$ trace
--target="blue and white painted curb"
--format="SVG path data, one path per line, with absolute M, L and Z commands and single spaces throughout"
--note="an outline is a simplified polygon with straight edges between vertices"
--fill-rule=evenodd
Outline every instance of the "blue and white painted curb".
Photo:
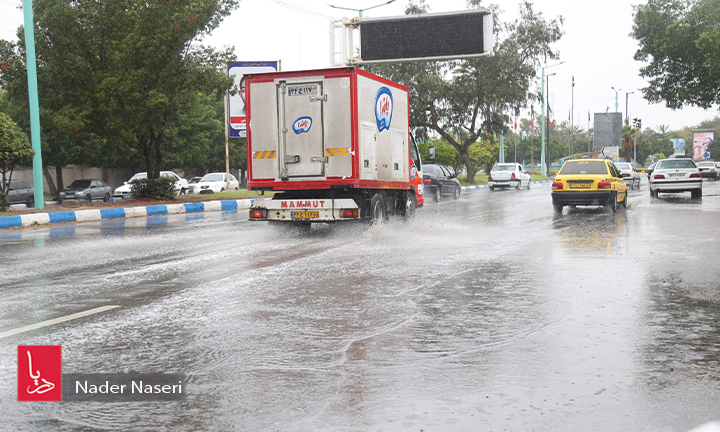
M 149 216 L 219 211 L 229 211 L 247 209 L 258 199 L 241 199 L 237 200 L 208 201 L 204 202 L 149 206 L 145 207 L 110 208 L 28 214 L 13 216 L 0 216 L 0 229 L 25 227 L 30 226 L 60 223 L 98 221 L 109 219 L 118 219 Z

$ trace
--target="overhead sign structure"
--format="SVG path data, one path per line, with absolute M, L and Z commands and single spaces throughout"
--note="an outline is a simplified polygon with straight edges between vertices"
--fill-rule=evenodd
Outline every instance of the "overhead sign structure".
M 228 104 L 229 132 L 229 137 L 233 138 L 246 137 L 245 91 L 243 75 L 246 74 L 268 72 L 275 72 L 279 70 L 279 61 L 262 61 L 260 62 L 236 62 L 228 67 L 228 76 L 233 77 L 235 85 L 238 89 L 238 93 L 230 95 Z
M 380 63 L 462 59 L 491 55 L 493 47 L 493 17 L 491 11 L 483 9 L 473 11 L 427 14 L 417 14 L 404 16 L 368 19 L 339 20 L 332 23 L 333 28 L 343 27 L 340 44 L 332 44 L 341 47 L 343 53 L 333 53 L 331 61 L 335 65 L 358 65 Z M 355 56 L 356 48 L 353 44 L 352 29 L 359 28 L 360 44 L 359 56 Z M 337 54 L 341 54 L 342 59 L 338 61 Z
M 598 149 L 606 147 L 618 147 L 622 146 L 622 113 L 594 113 L 594 127 L 593 148 Z

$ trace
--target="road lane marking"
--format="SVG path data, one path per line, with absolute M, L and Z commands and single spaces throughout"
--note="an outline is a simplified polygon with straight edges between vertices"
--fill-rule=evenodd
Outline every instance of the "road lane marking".
M 4 332 L 0 332 L 0 339 L 25 332 L 48 326 L 79 318 L 99 313 L 120 307 L 119 305 L 112 305 L 108 306 L 105 306 L 89 310 L 42 322 L 10 330 Z

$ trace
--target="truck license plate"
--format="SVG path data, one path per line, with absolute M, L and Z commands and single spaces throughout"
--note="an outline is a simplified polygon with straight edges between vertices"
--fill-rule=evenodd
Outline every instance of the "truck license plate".
M 308 219 L 319 218 L 319 211 L 300 211 L 296 212 L 292 212 L 291 214 L 291 218 L 294 219 Z
M 570 188 L 590 188 L 590 183 L 571 183 L 569 184 Z

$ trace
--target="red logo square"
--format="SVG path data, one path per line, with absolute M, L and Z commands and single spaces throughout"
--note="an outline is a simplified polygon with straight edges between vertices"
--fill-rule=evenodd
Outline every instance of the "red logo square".
M 18 402 L 60 402 L 62 398 L 62 346 L 18 346 Z

